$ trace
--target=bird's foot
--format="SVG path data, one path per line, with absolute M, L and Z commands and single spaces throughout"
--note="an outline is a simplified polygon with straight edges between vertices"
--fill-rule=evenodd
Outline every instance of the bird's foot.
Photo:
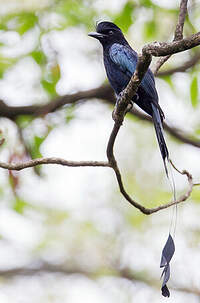
M 134 104 L 135 103 L 131 101 L 128 105 L 126 109 L 125 114 L 126 114 L 132 110 Z
M 133 97 L 132 99 L 134 100 L 132 101 L 133 103 L 138 101 L 139 97 L 140 96 L 136 93 Z
M 139 98 L 138 94 L 136 93 L 134 96 L 132 101 L 128 104 L 125 114 L 131 111 L 134 105 L 134 104 Z
M 119 102 L 123 95 L 123 91 L 120 92 L 120 93 L 116 95 L 116 105 L 115 105 L 116 107 L 119 103 Z
M 127 107 L 124 113 L 123 118 L 117 114 L 117 109 L 119 105 L 121 99 L 123 95 L 123 91 L 119 93 L 116 97 L 116 103 L 114 109 L 112 113 L 112 117 L 114 121 L 120 124 L 122 124 L 123 120 L 125 115 L 132 110 L 134 103 L 135 102 L 139 99 L 139 98 L 138 94 L 135 94 L 133 98 L 133 101 L 130 102 Z

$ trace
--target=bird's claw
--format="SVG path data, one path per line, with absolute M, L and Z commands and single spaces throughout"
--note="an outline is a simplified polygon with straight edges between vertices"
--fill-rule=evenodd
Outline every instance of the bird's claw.
M 133 107 L 134 103 L 134 102 L 131 101 L 128 105 L 126 109 L 125 114 L 131 111 Z
M 137 101 L 138 101 L 139 97 L 140 96 L 136 93 L 133 97 L 132 99 L 134 100 L 132 101 L 133 103 Z
M 116 104 L 117 106 L 119 102 L 123 95 L 123 91 L 121 92 L 117 95 L 116 96 Z

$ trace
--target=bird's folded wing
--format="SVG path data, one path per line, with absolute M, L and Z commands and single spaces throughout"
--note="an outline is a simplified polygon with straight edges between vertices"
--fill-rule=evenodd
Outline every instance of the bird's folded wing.
M 138 57 L 137 53 L 129 47 L 116 43 L 111 46 L 110 51 L 111 52 L 109 52 L 111 60 L 117 65 L 118 65 L 119 69 L 123 72 L 129 77 L 131 78 L 135 70 L 137 65 Z M 157 92 L 155 86 L 155 82 L 153 74 L 150 69 L 148 69 L 141 83 L 142 88 L 144 89 L 146 94 L 149 95 L 150 98 L 155 100 L 157 102 L 158 98 Z
M 134 72 L 136 68 L 138 58 L 137 57 L 137 53 L 130 49 L 126 46 L 116 43 L 112 45 L 109 52 L 111 60 L 118 66 L 120 70 L 124 72 L 127 76 L 131 77 Z

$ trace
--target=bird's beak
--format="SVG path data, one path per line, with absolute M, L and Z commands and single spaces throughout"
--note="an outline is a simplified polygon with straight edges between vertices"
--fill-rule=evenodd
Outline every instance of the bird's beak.
M 106 35 L 102 34 L 101 34 L 97 32 L 91 32 L 87 34 L 89 35 L 88 36 L 98 39 L 102 38 Z

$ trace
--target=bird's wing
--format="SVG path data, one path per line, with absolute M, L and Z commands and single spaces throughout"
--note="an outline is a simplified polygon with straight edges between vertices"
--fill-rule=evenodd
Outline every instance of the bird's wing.
M 115 43 L 111 46 L 109 54 L 112 61 L 117 65 L 118 65 L 119 69 L 123 72 L 129 77 L 131 78 L 136 68 L 138 57 L 137 53 L 133 50 L 130 47 Z M 155 86 L 155 82 L 154 77 L 152 71 L 148 69 L 141 83 L 141 85 L 147 95 L 152 99 L 156 101 L 158 100 L 158 97 L 157 92 Z
M 134 72 L 136 68 L 137 62 L 137 53 L 131 49 L 126 46 L 116 43 L 111 46 L 109 53 L 111 60 L 118 66 L 121 71 L 125 73 L 128 77 L 131 77 Z
M 154 101 L 158 101 L 158 97 L 157 90 L 156 91 L 154 76 L 151 70 L 149 69 L 148 69 L 143 79 L 142 80 L 141 85 L 142 87 L 145 91 Z

